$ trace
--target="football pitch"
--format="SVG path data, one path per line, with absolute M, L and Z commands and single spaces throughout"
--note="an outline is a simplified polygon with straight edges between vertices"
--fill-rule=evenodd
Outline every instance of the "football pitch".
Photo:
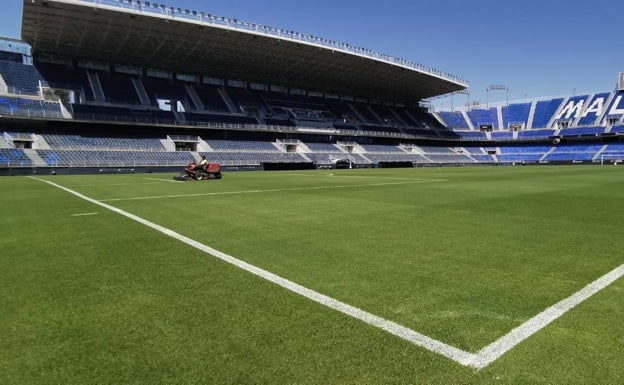
M 291 171 L 226 173 L 222 180 L 175 182 L 170 174 L 91 175 L 85 176 L 40 175 L 0 178 L 0 384 L 609 384 L 624 383 L 624 238 L 624 166 L 517 166 Z

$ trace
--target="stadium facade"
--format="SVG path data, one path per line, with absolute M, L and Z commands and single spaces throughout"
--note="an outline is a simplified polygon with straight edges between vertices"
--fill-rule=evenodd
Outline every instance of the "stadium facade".
M 468 110 L 437 112 L 427 109 L 429 99 L 468 90 L 468 83 L 456 76 L 398 58 L 327 39 L 152 2 L 128 0 L 24 0 L 21 40 L 5 38 L 0 43 L 0 174 L 25 174 L 42 169 L 57 172 L 88 172 L 114 170 L 163 170 L 178 167 L 203 155 L 222 164 L 226 170 L 352 167 L 410 167 L 431 165 L 581 163 L 612 162 L 624 159 L 624 93 L 620 90 Z

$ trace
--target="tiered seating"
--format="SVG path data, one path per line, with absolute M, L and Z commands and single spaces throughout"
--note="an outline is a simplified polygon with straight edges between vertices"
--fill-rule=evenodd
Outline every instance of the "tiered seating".
M 62 113 L 58 102 L 47 101 L 35 99 L 29 99 L 7 96 L 0 96 L 0 114 L 9 115 L 14 115 L 35 117 L 62 118 Z
M 580 118 L 576 125 L 580 126 L 593 125 L 598 117 L 596 112 L 590 112 L 585 116 Z M 608 93 L 601 93 L 594 95 L 594 96 L 589 104 L 590 108 L 592 106 L 594 102 L 598 99 L 607 100 L 610 94 Z
M 38 70 L 50 86 L 50 87 L 77 91 L 82 95 L 83 95 L 85 100 L 90 101 L 94 100 L 93 92 L 89 83 L 86 71 L 83 69 L 75 69 L 62 65 L 38 62 L 34 64 Z
M 593 145 L 579 145 L 563 144 L 555 147 L 555 149 L 546 156 L 545 160 L 550 162 L 555 161 L 591 161 L 596 156 L 597 152 L 601 150 L 602 146 L 601 144 Z
M 226 103 L 223 99 L 219 92 L 219 88 L 217 86 L 205 85 L 192 85 L 204 106 L 204 109 L 208 111 L 221 112 L 229 112 L 229 109 Z
M 185 112 L 184 116 L 186 120 L 186 123 L 194 125 L 211 124 L 223 123 L 226 124 L 249 125 L 258 125 L 258 119 L 254 117 L 248 116 L 224 114 L 209 113 L 189 112 Z
M 546 128 L 549 122 L 563 101 L 563 97 L 550 100 L 542 101 L 538 101 L 535 108 L 532 125 L 532 128 Z
M 454 150 L 448 147 L 420 146 L 418 147 L 424 152 L 424 156 L 434 163 L 474 163 L 474 159 L 470 158 L 468 154 L 459 154 Z
M 512 140 L 513 138 L 513 132 L 507 131 L 494 131 L 490 133 L 492 141 L 493 140 Z
M 505 106 L 501 109 L 503 121 L 503 129 L 509 128 L 509 125 L 514 123 L 521 124 L 526 127 L 528 123 L 531 103 L 522 103 L 520 104 L 510 104 L 509 106 Z
M 620 160 L 624 160 L 624 143 L 612 143 L 607 146 L 601 154 L 604 158 L 604 159 L 608 159 L 612 160 L 616 159 Z
M 153 151 L 125 151 L 121 150 L 111 151 L 89 150 L 46 150 L 37 150 L 37 154 L 45 161 L 48 166 L 77 167 L 108 167 L 112 166 L 119 167 L 144 166 L 164 166 L 183 165 L 188 163 L 194 159 L 191 153 L 181 151 L 175 152 Z
M 520 163 L 524 162 L 531 163 L 540 161 L 544 156 L 553 147 L 549 145 L 541 145 L 537 146 L 502 146 L 498 148 L 500 152 L 497 156 L 498 161 L 502 163 Z
M 367 105 L 360 103 L 351 103 L 350 105 L 352 109 L 356 111 L 358 115 L 364 120 L 363 124 L 375 125 L 379 125 L 383 124 L 369 109 Z
M 476 131 L 456 131 L 456 134 L 460 135 L 461 139 L 464 140 L 482 141 L 487 139 L 487 135 L 486 132 Z
M 472 123 L 475 128 L 478 128 L 482 124 L 491 124 L 494 129 L 500 128 L 498 126 L 498 117 L 496 108 L 491 108 L 486 110 L 484 109 L 473 109 L 467 112 L 467 114 Z
M 410 127 L 416 127 L 420 126 L 420 123 L 415 120 L 416 119 L 412 117 L 407 110 L 403 108 L 396 107 L 392 109 L 406 125 Z
M 298 153 L 287 153 L 255 152 L 209 152 L 201 154 L 206 156 L 209 161 L 215 161 L 223 165 L 244 165 L 270 163 L 303 163 L 307 161 Z
M 344 153 L 339 149 L 333 144 L 329 143 L 322 143 L 306 142 L 305 144 L 312 152 L 319 153 Z
M 549 153 L 544 160 L 551 162 L 555 162 L 559 161 L 568 162 L 591 161 L 602 148 L 601 144 L 582 145 L 572 144 L 562 144 L 555 147 L 554 150 Z
M 117 107 L 97 105 L 81 104 L 72 104 L 73 113 L 74 119 L 86 120 L 105 121 L 124 122 L 141 123 L 175 125 L 177 122 L 173 112 L 154 109 L 123 107 Z
M 43 134 L 42 136 L 46 141 L 50 147 L 58 150 L 63 149 L 82 149 L 86 150 L 103 149 L 113 149 L 123 151 L 131 150 L 142 151 L 165 151 L 166 149 L 158 138 L 120 138 L 87 136 L 72 134 L 74 135 Z
M 353 111 L 345 101 L 339 100 L 327 100 L 326 104 L 330 110 L 337 119 L 342 121 L 350 125 L 354 125 L 360 123 L 359 119 L 357 117 Z
M 624 133 L 624 126 L 620 125 L 621 126 L 613 126 L 610 131 L 612 133 Z
M 555 131 L 548 129 L 538 129 L 534 130 L 524 130 L 518 132 L 518 140 L 529 140 L 546 139 L 554 135 Z
M 370 107 L 377 117 L 379 117 L 384 124 L 402 128 L 405 125 L 397 117 L 392 111 L 389 107 L 374 105 Z
M 313 163 L 318 164 L 331 164 L 334 159 L 348 157 L 352 154 L 348 154 L 342 151 L 337 147 L 333 144 L 329 143 L 322 143 L 306 142 L 305 145 L 311 151 L 304 153 Z
M 362 144 L 361 146 L 366 152 L 377 153 L 405 153 L 405 152 L 396 146 L 380 145 L 366 144 Z
M 484 149 L 480 147 L 465 147 L 466 151 L 468 151 L 469 156 L 477 161 L 477 162 L 482 163 L 489 163 L 493 161 L 492 157 L 484 151 Z
M 236 88 L 226 88 L 225 90 L 239 110 L 237 112 L 254 110 L 258 110 L 267 111 L 262 100 L 255 91 L 247 90 Z
M 214 151 L 203 153 L 209 160 L 218 162 L 225 165 L 255 164 L 272 163 L 303 163 L 307 160 L 297 153 L 288 153 L 279 151 L 272 143 L 260 141 L 244 141 L 222 140 L 205 140 L 210 147 Z
M 384 162 L 388 163 L 393 162 L 400 162 L 423 163 L 433 163 L 422 155 L 417 153 L 367 153 L 363 155 L 373 163 L 377 163 Z
M 397 134 L 401 133 L 400 129 L 396 127 L 389 126 L 373 125 L 364 124 L 359 126 L 361 131 L 365 133 L 371 133 L 382 132 L 392 134 Z M 411 133 L 413 133 L 408 130 L 405 131 Z
M 206 143 L 216 152 L 267 152 L 278 153 L 280 152 L 271 142 L 253 141 L 215 140 L 206 140 Z
M 20 149 L 12 149 L 0 148 L 0 166 L 7 167 L 28 167 L 32 166 L 32 160 Z
M 98 76 L 107 102 L 112 103 L 132 104 L 137 105 L 141 103 L 132 80 L 132 76 L 121 74 L 113 74 L 99 71 Z
M 438 113 L 442 120 L 446 123 L 447 127 L 456 130 L 468 130 L 469 126 L 465 119 L 463 114 L 459 111 L 449 112 L 451 111 L 442 111 Z
M 15 62 L 7 60 L 0 60 L 0 75 L 8 87 L 9 93 L 29 95 L 39 95 L 39 84 L 44 81 L 41 75 L 34 66 Z
M 577 128 L 564 128 L 559 131 L 559 135 L 563 137 L 588 136 L 595 136 L 604 133 L 605 129 L 604 127 L 581 127 Z
M 153 106 L 157 107 L 158 105 L 157 99 L 175 101 L 180 101 L 188 109 L 197 110 L 197 108 L 191 100 L 183 84 L 170 80 L 151 78 L 144 78 L 142 81 L 146 91 L 150 98 Z

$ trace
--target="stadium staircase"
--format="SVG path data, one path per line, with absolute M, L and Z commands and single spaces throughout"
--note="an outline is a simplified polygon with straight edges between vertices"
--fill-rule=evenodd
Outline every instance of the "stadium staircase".
M 607 150 L 608 146 L 609 145 L 603 145 L 596 153 L 592 159 L 592 161 L 596 161 L 600 160 L 602 154 Z
M 499 106 L 496 108 L 498 121 L 498 126 L 500 130 L 506 130 L 507 128 L 508 127 L 504 127 L 503 116 L 502 110 L 502 106 Z
M 557 147 L 553 146 L 545 153 L 544 154 L 539 160 L 539 162 L 543 162 L 548 156 L 556 150 L 556 148 Z
M 532 102 L 531 105 L 528 118 L 526 127 L 527 129 L 531 129 L 533 125 L 534 117 L 537 103 L 536 102 Z
M 467 111 L 463 110 L 465 111 L 461 111 L 462 114 L 464 119 L 467 123 L 468 128 L 471 130 L 475 130 L 474 124 L 472 122 L 467 113 Z
M 40 157 L 36 150 L 32 149 L 23 149 L 24 154 L 31 160 L 34 167 L 44 167 L 47 165 L 45 161 Z

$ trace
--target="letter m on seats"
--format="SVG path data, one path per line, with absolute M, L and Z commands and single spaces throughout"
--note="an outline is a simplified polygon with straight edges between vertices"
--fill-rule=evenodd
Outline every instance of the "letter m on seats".
M 567 105 L 561 110 L 556 119 L 561 119 L 565 114 L 565 119 L 570 119 L 574 113 L 574 118 L 578 118 L 581 114 L 582 110 L 585 101 L 586 100 L 582 99 L 577 101 L 569 101 Z

